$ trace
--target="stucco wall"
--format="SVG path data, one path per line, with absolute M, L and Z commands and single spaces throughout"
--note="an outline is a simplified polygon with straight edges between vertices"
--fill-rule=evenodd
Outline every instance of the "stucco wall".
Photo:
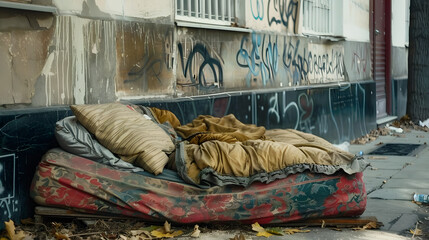
M 179 96 L 192 96 L 240 90 L 273 89 L 348 81 L 370 80 L 369 61 L 369 45 L 362 36 L 358 41 L 345 41 L 340 38 L 327 38 L 309 37 L 301 34 L 302 21 L 300 15 L 302 2 L 295 0 L 270 1 L 259 0 L 246 1 L 243 8 L 246 26 L 251 32 L 174 27 L 174 1 L 164 0 L 156 1 L 125 1 L 89 0 L 67 1 L 53 0 L 44 2 L 58 8 L 58 15 L 17 10 L 0 12 L 0 18 L 7 20 L 0 23 L 0 52 L 7 56 L 0 61 L 0 68 L 6 77 L 1 79 L 3 87 L 0 104 L 10 108 L 20 104 L 31 106 L 47 106 L 110 102 L 122 99 L 153 98 L 173 98 Z M 365 10 L 368 4 L 366 0 L 351 0 L 343 3 L 358 12 L 360 18 L 369 18 Z M 347 23 L 360 29 L 359 18 L 351 15 Z M 31 22 L 25 20 L 30 16 Z

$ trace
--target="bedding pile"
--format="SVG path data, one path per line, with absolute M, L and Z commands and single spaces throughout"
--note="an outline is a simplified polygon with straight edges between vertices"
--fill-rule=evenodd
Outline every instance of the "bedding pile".
M 189 223 L 219 221 L 237 221 L 267 223 L 283 222 L 309 218 L 336 216 L 356 216 L 364 213 L 366 202 L 366 193 L 362 178 L 362 172 L 368 164 L 352 154 L 341 150 L 317 136 L 290 129 L 267 130 L 263 127 L 242 123 L 232 114 L 219 118 L 203 114 L 184 126 L 172 112 L 155 108 L 117 103 L 112 104 L 78 105 L 71 106 L 74 115 L 57 122 L 56 137 L 61 148 L 53 149 L 44 155 L 35 174 L 31 188 L 31 195 L 37 204 L 71 209 L 87 212 L 133 216 L 153 221 L 169 221 L 181 223 Z

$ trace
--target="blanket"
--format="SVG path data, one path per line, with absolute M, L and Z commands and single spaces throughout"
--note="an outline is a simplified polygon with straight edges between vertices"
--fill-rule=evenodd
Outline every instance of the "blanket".
M 202 115 L 189 124 L 175 128 L 178 134 L 187 140 L 180 143 L 176 152 L 176 165 L 179 173 L 187 182 L 207 187 L 215 185 L 236 185 L 247 186 L 255 181 L 268 183 L 295 173 L 302 172 L 306 170 L 317 173 L 321 173 L 330 175 L 340 170 L 344 171 L 350 175 L 364 170 L 368 164 L 350 153 L 337 148 L 325 140 L 314 135 L 291 129 L 283 129 L 267 130 L 263 127 L 259 127 L 249 124 L 243 124 L 232 115 L 218 118 L 212 116 Z

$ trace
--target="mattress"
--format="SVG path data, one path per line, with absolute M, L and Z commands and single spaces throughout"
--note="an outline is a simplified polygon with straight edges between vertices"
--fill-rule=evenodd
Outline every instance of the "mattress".
M 365 211 L 367 197 L 362 172 L 350 174 L 341 171 L 328 175 L 306 171 L 289 175 L 285 178 L 268 183 L 254 182 L 247 187 L 230 185 L 226 186 L 216 186 L 204 189 L 184 182 L 178 177 L 173 174 L 163 174 L 156 176 L 147 172 L 142 174 L 118 170 L 110 166 L 68 153 L 61 149 L 55 147 L 46 153 L 39 164 L 33 179 L 30 192 L 31 196 L 37 204 L 46 206 L 73 209 L 81 212 L 135 217 L 154 222 L 168 221 L 178 223 L 229 222 L 237 222 L 266 224 L 287 222 L 313 218 L 355 216 L 361 215 Z

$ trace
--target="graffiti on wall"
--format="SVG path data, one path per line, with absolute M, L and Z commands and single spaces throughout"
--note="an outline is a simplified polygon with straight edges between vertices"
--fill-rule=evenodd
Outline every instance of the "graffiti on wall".
M 347 141 L 366 134 L 368 129 L 366 123 L 367 112 L 365 103 L 366 99 L 365 89 L 359 84 L 354 85 L 348 85 L 338 88 L 328 88 L 327 105 L 319 103 L 316 111 L 314 99 L 323 103 L 323 97 L 314 93 L 302 92 L 296 95 L 295 99 L 293 95 L 291 100 L 288 100 L 287 92 L 274 93 L 268 100 L 268 104 L 267 117 L 265 123 L 267 128 L 279 127 L 296 129 L 302 131 L 315 134 L 319 136 L 327 138 L 331 135 L 339 142 Z
M 262 0 L 249 0 L 250 10 L 252 15 L 255 20 L 260 21 L 264 21 L 265 17 L 269 26 L 276 25 L 281 25 L 289 29 L 294 33 L 298 33 L 298 24 L 299 4 L 299 0 L 270 0 L 266 1 Z M 266 8 L 266 14 L 264 13 Z M 265 3 L 267 4 L 265 7 Z
M 223 61 L 217 53 L 207 44 L 191 41 L 190 45 L 179 42 L 177 47 L 179 60 L 178 61 L 178 69 L 177 85 L 186 87 L 187 86 L 192 86 L 203 89 L 218 88 L 223 85 Z
M 343 79 L 345 70 L 343 48 L 341 45 L 333 44 L 325 46 L 321 44 L 302 43 L 299 38 L 285 37 L 282 39 L 283 43 L 281 43 L 277 36 L 266 35 L 253 32 L 250 40 L 248 36 L 243 36 L 240 45 L 240 47 L 236 55 L 236 61 L 239 67 L 249 69 L 248 73 L 245 79 L 248 86 L 259 79 L 262 81 L 262 85 L 266 86 L 269 81 L 274 82 L 278 79 L 286 80 L 293 86 L 311 83 L 320 83 Z
M 261 35 L 253 33 L 251 43 L 251 50 L 249 52 L 244 45 L 248 45 L 249 40 L 246 35 L 241 39 L 240 49 L 236 55 L 236 61 L 239 66 L 243 68 L 248 68 L 249 71 L 246 77 L 246 83 L 250 87 L 252 78 L 255 82 L 257 75 L 261 77 L 263 86 L 265 86 L 269 80 L 273 81 L 278 71 L 278 45 L 277 36 L 273 42 L 271 36 Z
M 2 219 L 10 219 L 14 213 L 18 211 L 18 200 L 15 199 L 15 154 L 9 154 L 7 155 L 0 156 L 0 208 L 2 211 Z
M 351 71 L 357 72 L 356 73 L 359 75 L 365 75 L 367 72 L 368 61 L 367 60 L 369 55 L 366 46 L 359 46 L 352 52 Z
M 117 91 L 126 92 L 126 95 L 131 94 L 138 94 L 152 92 L 161 92 L 166 90 L 171 83 L 173 78 L 173 46 L 174 42 L 172 29 L 167 27 L 159 29 L 156 29 L 154 25 L 146 24 L 126 24 L 118 30 L 123 31 L 122 36 L 118 37 L 117 42 L 118 47 L 117 61 L 119 65 L 119 74 L 117 87 Z

